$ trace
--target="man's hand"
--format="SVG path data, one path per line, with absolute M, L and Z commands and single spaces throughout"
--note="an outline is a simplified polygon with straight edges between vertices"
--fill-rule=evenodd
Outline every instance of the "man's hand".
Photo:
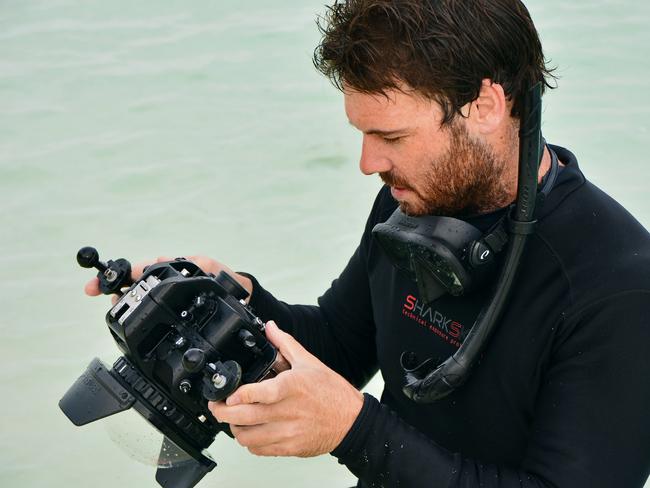
M 227 272 L 233 277 L 248 291 L 249 295 L 252 294 L 253 285 L 250 279 L 236 273 L 223 264 L 215 260 L 205 256 L 190 256 L 186 258 L 193 262 L 202 269 L 205 273 L 212 273 L 216 275 L 222 270 Z M 143 269 L 150 265 L 162 262 L 171 261 L 175 258 L 161 256 L 153 260 L 138 263 L 132 266 L 132 278 L 135 282 L 143 273 Z M 87 295 L 96 296 L 101 294 L 99 287 L 99 280 L 95 277 L 86 284 L 84 290 Z
M 210 402 L 209 407 L 214 416 L 221 422 L 229 423 L 232 431 L 238 442 L 253 454 L 267 456 L 292 456 L 309 457 L 331 452 L 338 446 L 350 429 L 363 406 L 363 395 L 342 377 L 330 369 L 303 348 L 293 337 L 279 329 L 272 321 L 266 327 L 267 338 L 272 342 L 293 368 L 283 372 L 274 378 L 257 383 L 243 385 L 224 402 Z

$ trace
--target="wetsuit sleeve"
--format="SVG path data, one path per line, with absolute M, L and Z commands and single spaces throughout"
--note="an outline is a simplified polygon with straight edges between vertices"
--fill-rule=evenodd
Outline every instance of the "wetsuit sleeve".
M 462 453 L 448 452 L 404 422 L 385 406 L 366 395 L 363 408 L 347 436 L 332 453 L 360 479 L 362 487 L 421 487 L 467 488 L 471 487 L 500 488 L 642 488 L 650 472 L 650 383 L 647 376 L 650 371 L 650 291 L 637 291 L 616 296 L 563 319 L 541 390 L 531 428 L 531 438 L 521 466 L 501 466 L 463 457 Z
M 318 306 L 302 305 L 291 305 L 277 299 L 260 285 L 253 276 L 243 273 L 253 281 L 253 292 L 250 304 L 263 321 L 274 320 L 280 328 L 291 334 L 310 352 L 357 387 L 363 387 L 378 370 L 375 340 L 375 326 L 373 318 L 367 270 L 367 258 L 371 236 L 371 231 L 378 217 L 380 207 L 386 196 L 384 189 L 378 196 L 369 217 L 360 244 L 350 259 L 344 270 L 322 297 L 318 298 Z

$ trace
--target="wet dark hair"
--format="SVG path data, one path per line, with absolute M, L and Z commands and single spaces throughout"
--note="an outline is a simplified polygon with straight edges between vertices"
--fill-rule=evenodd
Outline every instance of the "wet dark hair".
M 317 22 L 322 38 L 314 53 L 313 64 L 341 90 L 346 86 L 360 92 L 385 94 L 389 89 L 401 89 L 404 84 L 440 104 L 444 112 L 443 124 L 451 122 L 463 106 L 477 98 L 484 78 L 503 86 L 507 99 L 513 102 L 511 115 L 519 118 L 525 92 L 540 80 L 545 88 L 554 88 L 555 78 L 545 60 L 538 34 L 527 9 L 520 0 L 337 0 Z

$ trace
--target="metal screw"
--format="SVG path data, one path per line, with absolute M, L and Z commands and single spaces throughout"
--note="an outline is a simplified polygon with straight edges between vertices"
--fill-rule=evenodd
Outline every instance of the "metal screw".
M 178 337 L 175 342 L 175 346 L 180 348 L 180 347 L 184 346 L 186 342 L 185 338 L 181 336 L 182 337 Z
M 108 282 L 112 282 L 116 280 L 118 276 L 117 272 L 109 268 L 104 272 L 104 276 L 105 276 Z
M 227 384 L 228 380 L 225 376 L 218 373 L 212 376 L 212 382 L 215 388 L 220 389 L 224 388 Z
M 188 316 L 188 312 L 185 310 L 181 312 L 181 316 L 182 318 L 186 318 Z
M 251 348 L 255 346 L 256 346 L 256 340 L 252 333 L 249 331 L 245 329 L 241 329 L 239 333 L 239 337 L 245 347 Z
M 185 394 L 189 393 L 192 387 L 191 382 L 188 380 L 186 379 L 182 381 L 181 382 L 179 386 L 180 391 Z

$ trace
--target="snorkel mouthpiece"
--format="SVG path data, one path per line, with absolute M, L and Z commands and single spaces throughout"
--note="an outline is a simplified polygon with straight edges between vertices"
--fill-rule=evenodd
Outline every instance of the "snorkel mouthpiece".
M 402 389 L 403 394 L 417 403 L 432 403 L 438 399 L 445 396 L 462 384 L 465 368 L 452 356 L 436 367 L 433 359 L 428 359 L 419 365 L 409 369 L 405 358 L 410 353 L 403 353 L 400 361 L 405 373 L 405 384 Z

